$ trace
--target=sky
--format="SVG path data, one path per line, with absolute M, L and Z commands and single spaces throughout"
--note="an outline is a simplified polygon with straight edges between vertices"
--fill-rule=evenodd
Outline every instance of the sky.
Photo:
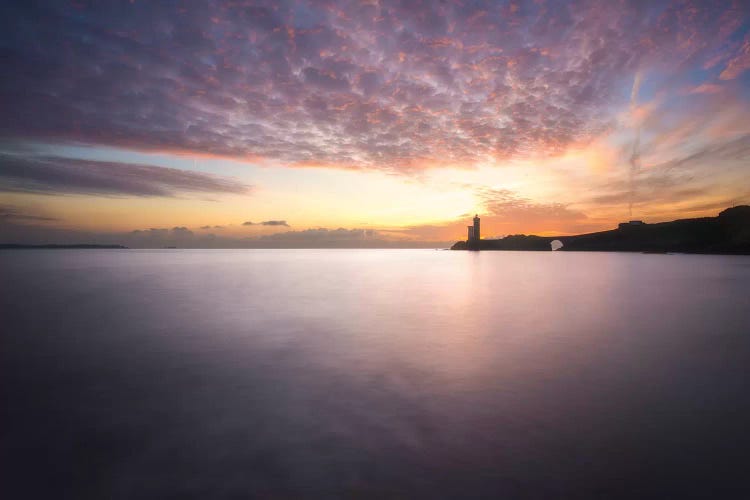
M 117 243 L 135 247 L 183 246 L 188 247 L 438 247 L 466 238 L 466 225 L 479 213 L 484 239 L 512 234 L 566 235 L 610 229 L 625 220 L 659 221 L 715 215 L 728 206 L 750 203 L 750 3 L 742 1 L 408 1 L 141 1 L 5 1 L 0 9 L 0 53 L 4 71 L 0 83 L 0 243 Z

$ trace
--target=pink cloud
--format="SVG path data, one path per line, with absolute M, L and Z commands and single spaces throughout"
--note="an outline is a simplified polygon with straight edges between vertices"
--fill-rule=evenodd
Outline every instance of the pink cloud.
M 713 94 L 721 92 L 724 88 L 722 86 L 717 84 L 706 83 L 693 87 L 686 92 L 689 94 Z
M 728 62 L 726 67 L 721 73 L 719 77 L 722 80 L 728 80 L 735 79 L 747 70 L 750 69 L 750 36 L 745 38 L 745 40 L 737 55 L 736 55 Z
M 686 6 L 657 1 L 647 9 L 638 3 L 555 2 L 518 2 L 499 9 L 493 2 L 380 2 L 359 6 L 338 0 L 327 2 L 198 2 L 190 9 L 176 9 L 169 1 L 148 5 L 144 1 L 110 8 L 98 3 L 81 5 L 86 22 L 64 2 L 52 2 L 38 12 L 19 2 L 0 23 L 10 42 L 4 50 L 7 76 L 0 86 L 0 137 L 126 146 L 132 149 L 185 152 L 222 157 L 260 158 L 272 165 L 333 165 L 409 173 L 448 164 L 468 166 L 491 160 L 553 156 L 590 141 L 611 128 L 617 106 L 628 103 L 620 82 L 631 80 L 636 71 L 656 68 L 679 84 L 685 70 L 714 54 L 727 54 L 728 41 L 748 15 L 741 3 L 721 9 L 704 1 Z M 735 78 L 750 65 L 748 41 L 727 65 L 721 79 Z M 695 92 L 715 90 L 707 84 Z

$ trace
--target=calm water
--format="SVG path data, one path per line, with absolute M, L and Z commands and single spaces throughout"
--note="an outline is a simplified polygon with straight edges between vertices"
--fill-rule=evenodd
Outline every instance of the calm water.
M 568 498 L 749 498 L 747 467 L 750 460 L 750 257 L 575 253 L 457 252 L 415 250 L 268 250 L 47 251 L 0 252 L 0 380 L 1 498 Z

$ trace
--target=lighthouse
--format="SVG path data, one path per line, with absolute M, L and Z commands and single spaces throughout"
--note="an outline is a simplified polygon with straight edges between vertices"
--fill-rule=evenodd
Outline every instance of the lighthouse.
M 480 219 L 477 214 L 473 219 L 473 225 L 467 226 L 467 247 L 470 249 L 479 250 L 480 238 Z

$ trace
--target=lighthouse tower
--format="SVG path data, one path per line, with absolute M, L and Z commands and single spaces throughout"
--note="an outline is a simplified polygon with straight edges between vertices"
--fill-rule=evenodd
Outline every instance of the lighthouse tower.
M 480 220 L 477 214 L 473 220 L 473 225 L 468 226 L 467 229 L 468 236 L 467 239 L 467 245 L 468 249 L 479 250 L 480 242 Z

